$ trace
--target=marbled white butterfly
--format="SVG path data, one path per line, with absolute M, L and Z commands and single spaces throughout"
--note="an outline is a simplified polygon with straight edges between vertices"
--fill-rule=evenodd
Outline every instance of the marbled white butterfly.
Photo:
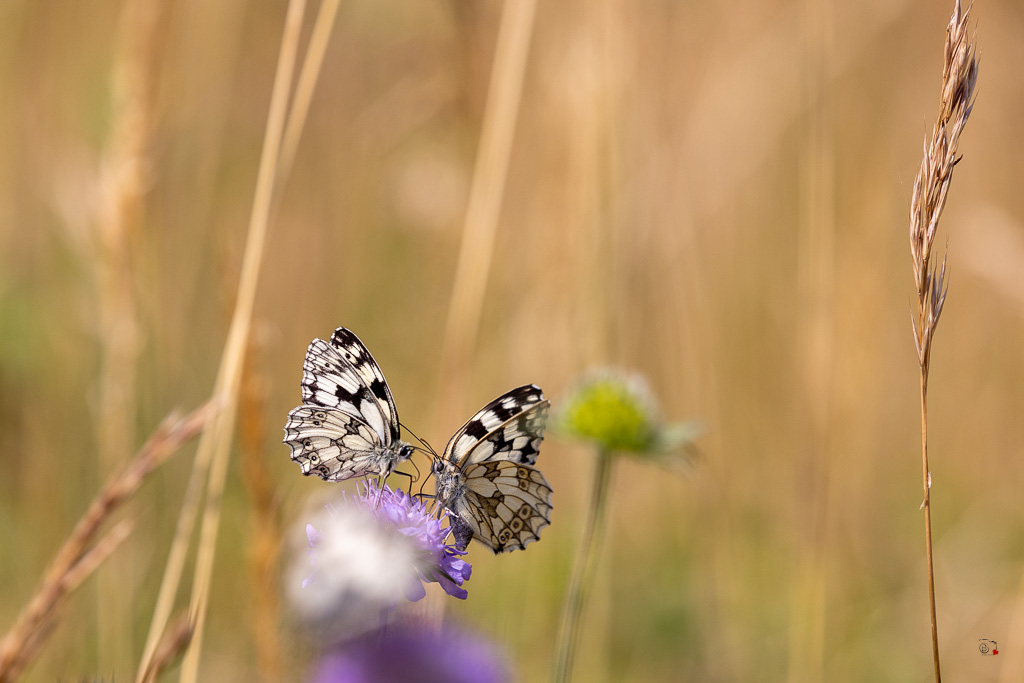
M 291 460 L 299 463 L 304 475 L 316 474 L 326 481 L 338 481 L 370 475 L 386 478 L 398 464 L 411 456 L 412 446 L 401 441 L 399 423 L 395 404 L 382 372 L 363 343 L 349 329 L 337 328 L 329 343 L 315 338 L 309 346 L 303 365 L 302 394 L 303 404 L 289 412 L 283 442 L 291 448 Z
M 457 543 L 464 548 L 473 537 L 497 553 L 524 548 L 526 544 L 539 539 L 539 531 L 550 523 L 552 489 L 542 473 L 534 467 L 542 440 L 549 406 L 539 387 L 527 385 L 510 391 L 488 404 L 461 427 L 449 441 L 442 456 L 434 464 L 438 501 L 454 514 L 452 524 Z

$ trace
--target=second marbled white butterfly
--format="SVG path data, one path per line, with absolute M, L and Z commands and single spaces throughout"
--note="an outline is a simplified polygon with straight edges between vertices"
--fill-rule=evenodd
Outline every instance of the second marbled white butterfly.
M 540 530 L 550 523 L 552 488 L 535 465 L 550 405 L 539 387 L 527 385 L 510 391 L 488 404 L 461 427 L 449 441 L 442 456 L 434 464 L 438 500 L 453 513 L 452 527 L 457 543 L 464 548 L 472 538 L 478 540 L 496 553 L 525 548 L 526 544 L 539 539 Z

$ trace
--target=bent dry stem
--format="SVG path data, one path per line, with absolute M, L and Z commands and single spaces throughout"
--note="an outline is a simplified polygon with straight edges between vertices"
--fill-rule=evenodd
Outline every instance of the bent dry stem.
M 584 534 L 574 563 L 572 576 L 563 609 L 558 641 L 558 647 L 553 680 L 559 683 L 569 680 L 578 639 L 579 621 L 585 600 L 590 591 L 596 570 L 596 560 L 604 530 L 607 493 L 612 466 L 612 454 L 603 448 L 599 448 L 591 498 Z

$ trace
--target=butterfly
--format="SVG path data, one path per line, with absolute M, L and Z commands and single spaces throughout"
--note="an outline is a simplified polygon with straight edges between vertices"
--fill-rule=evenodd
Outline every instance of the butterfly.
M 363 343 L 349 329 L 337 328 L 328 343 L 317 337 L 309 345 L 303 365 L 302 404 L 288 414 L 283 442 L 291 448 L 291 459 L 301 466 L 304 475 L 315 474 L 327 481 L 340 481 L 369 475 L 386 478 L 398 464 L 408 459 L 413 451 L 412 446 L 400 440 L 400 429 L 395 403 L 381 370 Z
M 453 513 L 451 525 L 457 544 L 463 548 L 474 538 L 497 553 L 525 548 L 526 544 L 539 539 L 540 530 L 550 523 L 552 488 L 543 475 L 534 465 L 538 456 L 550 404 L 538 386 L 526 385 L 510 391 L 489 403 L 461 427 L 450 439 L 442 456 L 433 463 L 438 501 Z

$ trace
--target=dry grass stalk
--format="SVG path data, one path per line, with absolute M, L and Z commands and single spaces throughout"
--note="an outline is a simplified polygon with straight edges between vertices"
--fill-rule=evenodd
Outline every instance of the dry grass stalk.
M 269 682 L 283 680 L 281 641 L 278 625 L 279 621 L 278 576 L 277 571 L 282 535 L 274 483 L 266 460 L 265 437 L 267 383 L 258 370 L 258 350 L 255 340 L 247 353 L 240 398 L 240 453 L 242 477 L 249 505 L 249 532 L 248 554 L 252 601 L 250 625 L 253 635 L 258 670 L 262 679 Z
M 213 394 L 222 398 L 227 405 L 220 420 L 203 435 L 188 484 L 153 615 L 137 679 L 141 680 L 171 613 L 201 499 L 203 483 L 207 484 L 207 500 L 193 586 L 192 607 L 196 615 L 195 634 L 183 665 L 183 680 L 195 680 L 198 669 L 199 646 L 205 626 L 205 613 L 220 511 L 220 498 L 226 477 L 228 454 L 236 411 L 245 348 L 250 332 L 253 306 L 267 228 L 274 211 L 275 189 L 279 189 L 296 150 L 337 7 L 332 0 L 321 5 L 308 53 L 302 68 L 301 81 L 286 115 L 306 0 L 290 0 L 270 107 L 235 307 Z
M 64 578 L 65 593 L 73 592 L 86 579 L 127 539 L 134 529 L 134 524 L 126 519 L 122 519 L 86 553 Z
M 97 268 L 101 362 L 97 423 L 99 470 L 104 476 L 129 458 L 134 442 L 136 378 L 139 352 L 141 346 L 136 297 L 137 283 L 135 257 L 137 239 L 144 220 L 145 196 L 152 184 L 151 152 L 155 128 L 156 90 L 159 49 L 169 4 L 155 0 L 133 0 L 125 5 L 120 21 L 118 50 L 114 66 L 112 129 L 103 161 L 97 221 L 97 257 L 91 260 Z M 116 669 L 129 662 L 131 591 L 123 580 L 132 559 L 123 555 L 98 577 L 99 602 L 97 638 L 102 652 L 110 656 Z
M 137 491 L 146 477 L 187 441 L 200 432 L 213 414 L 212 405 L 206 404 L 182 419 L 167 417 L 134 459 L 108 481 L 78 522 L 68 539 L 58 551 L 46 572 L 39 588 L 0 643 L 0 683 L 6 683 L 15 680 L 38 652 L 48 633 L 54 612 L 60 608 L 68 594 L 83 581 L 86 577 L 127 536 L 127 527 L 119 526 L 97 543 L 100 529 L 116 510 Z
M 210 463 L 206 501 L 201 528 L 194 575 L 191 609 L 195 617 L 195 632 L 182 664 L 182 681 L 193 682 L 197 680 L 202 641 L 206 620 L 216 543 L 219 527 L 223 489 L 225 485 L 243 361 L 250 333 L 255 294 L 274 194 L 275 181 L 305 8 L 305 0 L 290 0 L 288 7 L 271 100 L 239 283 L 238 296 L 215 388 L 215 395 L 224 397 L 227 407 L 212 429 L 204 433 L 200 446 L 206 445 Z
M 152 683 L 181 656 L 191 640 L 194 630 L 194 624 L 190 614 L 181 614 L 169 627 L 158 645 L 148 667 L 144 672 L 141 679 L 143 683 Z
M 324 0 L 320 5 L 314 24 L 306 54 L 300 71 L 282 140 L 280 158 L 277 171 L 277 187 L 283 186 L 289 175 L 296 154 L 315 88 L 341 0 Z
M 139 343 L 135 296 L 136 279 L 132 252 L 143 218 L 144 196 L 152 182 L 150 155 L 154 126 L 155 43 L 157 33 L 163 22 L 162 3 L 151 0 L 136 0 L 126 5 L 121 20 L 120 47 L 114 69 L 113 123 L 107 150 L 103 162 L 97 223 L 97 257 L 94 261 L 98 270 L 99 323 L 103 352 L 99 415 L 100 451 L 107 469 L 129 457 L 132 440 L 135 370 Z
M 947 290 L 945 278 L 946 255 L 937 270 L 932 258 L 932 249 L 941 214 L 945 206 L 954 168 L 959 160 L 957 153 L 959 139 L 973 108 L 978 69 L 975 47 L 968 35 L 969 8 L 962 12 L 961 1 L 957 0 L 947 29 L 939 116 L 930 139 L 925 141 L 923 159 L 914 183 L 910 212 L 910 242 L 915 281 L 918 298 L 916 315 L 913 320 L 915 344 L 919 360 L 922 443 L 922 465 L 925 523 L 933 661 L 936 682 L 941 681 L 935 597 L 930 506 L 931 479 L 928 458 L 927 425 L 927 390 L 932 339 L 945 301 Z
M 440 376 L 444 378 L 444 388 L 437 406 L 450 406 L 449 410 L 461 411 L 460 404 L 465 390 L 467 359 L 475 343 L 492 257 L 497 223 L 501 206 L 532 32 L 536 0 L 505 3 L 500 24 L 476 161 L 470 189 L 458 261 L 449 308 L 442 354 Z M 448 425 L 456 415 L 435 415 L 435 421 Z
M 836 61 L 833 22 L 829 5 L 813 0 L 801 2 L 802 95 L 800 196 L 802 205 L 797 252 L 801 322 L 803 407 L 808 445 L 797 475 L 802 498 L 805 485 L 809 491 L 806 516 L 800 527 L 801 543 L 793 574 L 786 680 L 793 682 L 824 679 L 830 525 L 835 517 L 837 498 L 833 495 L 830 441 L 834 426 L 832 407 L 835 383 L 836 279 L 835 133 L 831 128 L 829 73 Z
M 492 260 L 497 223 L 503 198 L 510 155 L 533 28 L 536 0 L 504 3 L 494 56 L 476 160 L 472 178 L 441 356 L 439 376 L 443 378 L 433 418 L 434 424 L 453 424 L 461 412 L 471 351 L 474 347 Z M 445 608 L 440 593 L 429 591 L 426 599 L 416 604 L 413 610 L 424 623 L 439 629 Z

